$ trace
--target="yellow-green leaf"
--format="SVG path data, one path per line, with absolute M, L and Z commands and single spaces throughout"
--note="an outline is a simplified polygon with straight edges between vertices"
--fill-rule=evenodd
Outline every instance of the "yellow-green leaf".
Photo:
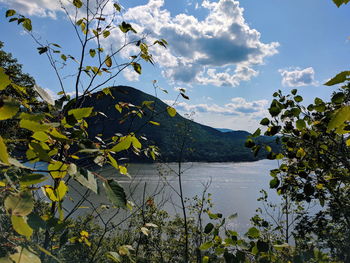
M 6 183 L 1 181 L 0 182 L 0 187 L 2 187 L 6 186 Z
M 7 147 L 4 142 L 1 136 L 0 137 L 0 161 L 6 164 L 9 164 L 9 156 L 7 151 Z
M 33 233 L 33 229 L 27 224 L 27 221 L 25 217 L 12 215 L 11 218 L 11 222 L 14 229 L 18 234 L 25 236 L 28 238 L 30 238 Z
M 10 83 L 11 85 L 11 80 L 10 80 L 8 75 L 5 73 L 4 69 L 0 67 L 0 90 L 2 90 L 6 88 Z
M 48 170 L 49 170 L 52 177 L 56 179 L 57 178 L 62 178 L 67 174 L 68 166 L 68 165 L 63 163 L 59 161 L 52 161 L 48 166 Z
M 350 106 L 343 106 L 343 107 L 337 110 L 332 117 L 328 125 L 327 130 L 328 132 L 333 129 L 338 127 L 344 124 L 345 121 L 350 121 Z
M 0 120 L 5 120 L 13 117 L 18 112 L 19 108 L 19 107 L 18 103 L 13 100 L 0 100 Z
M 175 109 L 172 107 L 168 106 L 167 109 L 167 113 L 168 111 L 169 116 L 174 117 L 176 114 L 176 109 Z
M 31 248 L 27 248 L 17 247 L 17 253 L 10 255 L 10 257 L 14 262 L 19 263 L 41 263 L 41 261 L 39 257 Z
M 132 141 L 132 137 L 129 135 L 127 136 L 121 137 L 118 143 L 113 147 L 110 150 L 114 152 L 118 152 L 129 149 L 131 145 Z
M 32 132 L 47 131 L 50 127 L 50 126 L 46 124 L 41 124 L 37 122 L 29 120 L 22 119 L 20 122 L 20 127 L 29 130 L 34 131 Z
M 107 67 L 111 67 L 112 65 L 112 61 L 111 57 L 107 55 L 106 60 L 105 58 L 105 63 Z
M 46 142 L 49 138 L 49 137 L 45 132 L 41 131 L 37 132 L 36 132 L 31 136 L 35 139 L 41 142 Z
M 52 201 L 57 202 L 62 201 L 65 196 L 67 191 L 68 191 L 68 188 L 64 181 L 60 181 L 59 185 L 58 185 L 57 189 L 54 189 L 51 185 L 47 185 L 43 187 L 44 192 L 47 197 Z
M 82 119 L 90 116 L 92 112 L 93 108 L 94 107 L 86 107 L 88 108 L 83 108 L 73 109 L 69 111 L 68 110 L 68 115 L 72 115 L 77 119 L 75 120 L 80 120 Z
M 122 107 L 118 104 L 116 104 L 115 107 L 121 114 L 122 111 Z
M 23 191 L 18 194 L 14 194 L 10 195 L 5 199 L 4 204 L 6 210 L 9 214 L 17 216 L 24 216 L 29 215 L 32 211 L 34 207 L 33 199 L 31 193 L 27 191 Z
M 81 8 L 83 4 L 81 0 L 73 0 L 73 5 L 78 8 Z
M 149 123 L 154 125 L 159 126 L 160 124 L 160 123 L 153 121 L 149 121 Z

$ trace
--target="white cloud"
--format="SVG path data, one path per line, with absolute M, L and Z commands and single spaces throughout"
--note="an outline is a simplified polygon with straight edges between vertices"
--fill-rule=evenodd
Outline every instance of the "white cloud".
M 258 100 L 249 102 L 245 99 L 241 97 L 236 97 L 231 99 L 231 102 L 222 106 L 215 104 L 189 104 L 185 102 L 176 102 L 168 100 L 164 102 L 174 106 L 176 109 L 185 112 L 210 113 L 235 116 L 242 115 L 249 116 L 253 118 L 258 118 L 265 115 L 267 110 L 268 102 L 267 100 Z
M 4 0 L 0 0 L 0 3 L 5 5 L 15 10 L 19 13 L 23 15 L 35 16 L 46 17 L 56 18 L 56 12 L 61 10 L 60 6 L 59 1 L 47 0 L 30 0 L 32 1 L 24 0 L 10 0 L 12 1 Z
M 202 21 L 191 15 L 183 13 L 173 16 L 164 7 L 165 0 L 150 0 L 147 4 L 126 9 L 122 16 L 116 17 L 114 21 L 116 25 L 123 20 L 130 22 L 141 35 L 146 35 L 151 45 L 156 39 L 163 38 L 167 40 L 169 44 L 168 50 L 157 45 L 150 48 L 156 63 L 161 67 L 163 76 L 175 84 L 196 84 L 222 86 L 238 86 L 241 81 L 248 81 L 259 74 L 255 66 L 264 64 L 266 57 L 276 54 L 279 42 L 263 43 L 260 39 L 260 32 L 250 27 L 244 18 L 244 9 L 240 7 L 238 0 L 221 0 L 214 2 L 204 0 L 199 8 L 206 9 L 209 13 Z M 54 17 L 56 13 L 60 8 L 56 1 L 48 0 L 10 0 L 0 0 L 0 2 L 29 15 L 48 16 Z M 118 28 L 111 31 L 111 36 L 102 42 L 107 49 L 112 46 L 116 49 L 125 43 L 125 35 Z M 137 54 L 137 47 L 134 46 L 124 50 L 120 54 L 122 58 L 127 58 L 131 55 Z M 113 9 L 113 5 L 108 5 L 107 10 Z M 193 4 L 193 0 L 187 2 Z M 133 33 L 129 37 L 134 38 Z
M 314 86 L 318 85 L 317 81 L 315 81 L 315 73 L 314 68 L 310 67 L 303 69 L 296 67 L 298 68 L 293 68 L 288 70 L 284 69 L 280 69 L 279 71 L 282 77 L 282 85 L 290 87 L 310 86 Z
M 124 77 L 129 81 L 138 81 L 139 79 L 139 74 L 134 71 L 134 70 L 129 67 L 127 68 L 125 68 L 122 72 Z
M 259 74 L 253 67 L 264 63 L 265 58 L 277 53 L 278 43 L 274 42 L 266 44 L 260 41 L 260 33 L 256 30 L 249 27 L 243 16 L 243 8 L 239 7 L 239 2 L 234 0 L 220 0 L 216 2 L 203 1 L 202 7 L 210 12 L 204 20 L 199 20 L 193 16 L 183 13 L 172 17 L 169 11 L 163 8 L 164 0 L 150 0 L 147 4 L 128 9 L 124 15 L 124 19 L 132 22 L 139 32 L 146 34 L 151 41 L 160 38 L 166 39 L 169 43 L 168 50 L 158 46 L 152 47 L 153 57 L 163 70 L 163 75 L 173 83 L 186 83 L 221 86 L 238 86 L 241 81 L 247 81 Z M 115 42 L 122 38 L 117 31 L 109 42 Z

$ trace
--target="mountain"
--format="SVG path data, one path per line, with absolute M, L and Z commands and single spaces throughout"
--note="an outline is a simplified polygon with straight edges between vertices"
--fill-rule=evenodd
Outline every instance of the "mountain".
M 215 128 L 218 130 L 225 133 L 226 132 L 231 132 L 235 130 L 224 128 Z
M 243 161 L 254 161 L 262 158 L 262 155 L 255 158 L 249 149 L 243 145 L 249 133 L 245 131 L 232 131 L 224 133 L 214 128 L 200 124 L 185 118 L 178 114 L 171 118 L 167 112 L 168 105 L 159 99 L 134 88 L 125 86 L 117 86 L 110 88 L 112 96 L 106 95 L 101 91 L 93 94 L 84 100 L 83 106 L 88 107 L 93 106 L 95 111 L 101 112 L 104 114 L 98 114 L 89 120 L 89 133 L 92 138 L 103 133 L 104 139 L 110 138 L 117 133 L 125 134 L 131 131 L 137 135 L 146 137 L 148 141 L 142 141 L 142 145 L 155 145 L 160 148 L 161 156 L 161 160 L 169 162 L 176 161 L 180 158 L 185 161 L 222 162 L 230 161 L 234 162 Z M 125 103 L 130 104 L 129 111 L 124 109 L 121 115 L 115 107 L 116 103 Z M 141 118 L 136 115 L 138 108 L 133 107 L 133 105 L 143 105 L 144 116 Z M 145 157 L 137 157 L 130 155 L 131 161 L 148 161 Z M 134 113 L 129 114 L 129 118 L 122 118 L 125 114 L 134 110 Z M 154 108 L 152 111 L 147 107 Z

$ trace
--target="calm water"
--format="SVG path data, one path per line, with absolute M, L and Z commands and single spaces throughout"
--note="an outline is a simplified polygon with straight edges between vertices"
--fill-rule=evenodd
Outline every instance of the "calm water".
M 183 173 L 182 177 L 183 187 L 185 197 L 191 198 L 196 195 L 201 195 L 204 189 L 205 184 L 210 183 L 208 192 L 212 194 L 212 200 L 214 204 L 212 211 L 221 213 L 227 216 L 237 213 L 238 217 L 229 223 L 235 229 L 240 232 L 244 232 L 249 225 L 249 220 L 255 213 L 256 208 L 260 205 L 257 199 L 260 195 L 259 191 L 262 189 L 268 190 L 269 180 L 270 182 L 269 170 L 277 168 L 279 164 L 275 161 L 263 160 L 262 161 L 245 163 L 184 163 L 182 167 Z M 176 193 L 178 190 L 178 176 L 172 170 L 177 171 L 178 167 L 174 162 L 166 165 L 150 164 L 131 164 L 128 172 L 132 175 L 132 179 L 125 177 L 118 176 L 116 172 L 112 167 L 99 172 L 106 177 L 116 178 L 128 193 L 128 199 L 138 204 L 142 203 L 143 196 L 154 196 L 154 198 L 161 206 L 172 214 L 177 212 L 181 212 L 178 206 L 180 200 Z M 90 197 L 96 207 L 101 204 L 109 204 L 102 192 L 101 196 L 93 194 Z M 79 198 L 74 188 L 81 192 L 80 186 L 75 184 L 71 186 L 70 195 L 75 199 Z M 274 191 L 268 191 L 272 200 L 278 202 L 278 198 Z M 83 206 L 92 207 L 86 202 Z M 67 203 L 66 206 L 71 206 L 71 203 Z

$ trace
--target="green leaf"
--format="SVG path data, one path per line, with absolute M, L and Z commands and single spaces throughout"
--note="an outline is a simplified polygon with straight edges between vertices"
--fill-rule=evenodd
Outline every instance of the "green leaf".
M 344 71 L 338 74 L 333 78 L 325 83 L 323 84 L 329 86 L 335 85 L 341 83 L 342 83 L 349 80 L 350 72 L 350 71 Z
M 265 126 L 269 125 L 270 121 L 268 118 L 265 118 L 261 120 L 260 123 L 260 124 Z
M 135 71 L 139 74 L 141 74 L 141 69 L 142 71 L 141 66 L 139 63 L 133 62 L 131 63 Z
M 81 0 L 73 0 L 73 5 L 78 8 L 81 8 L 83 4 Z
M 127 33 L 129 31 L 133 31 L 131 32 L 137 33 L 135 29 L 129 24 L 123 21 L 122 24 L 119 25 L 120 30 L 124 33 Z
M 149 123 L 157 126 L 160 126 L 160 123 L 153 121 L 149 121 Z
M 343 102 L 345 98 L 345 94 L 343 92 L 339 92 L 339 93 L 334 94 L 331 100 L 333 102 L 331 103 L 339 104 Z
M 14 100 L 1 100 L 0 98 L 0 120 L 4 120 L 12 118 L 14 116 L 15 116 L 19 109 L 19 107 L 18 103 Z
M 11 85 L 11 81 L 8 75 L 6 74 L 4 69 L 0 67 L 0 90 L 2 90 L 6 88 L 10 83 Z
M 9 164 L 9 156 L 7 151 L 7 147 L 4 142 L 1 136 L 0 137 L 0 161 L 6 164 Z
M 73 115 L 77 121 L 82 119 L 90 116 L 92 112 L 93 108 L 94 107 L 86 107 L 88 108 L 83 108 L 73 109 L 68 111 L 68 115 Z
M 204 243 L 198 248 L 201 250 L 207 250 L 211 248 L 212 246 L 213 248 L 214 243 L 211 241 L 209 241 Z
M 280 183 L 279 179 L 276 177 L 274 178 L 270 181 L 270 188 L 273 189 L 278 187 Z
M 105 58 L 105 63 L 107 67 L 111 67 L 112 65 L 112 61 L 111 57 L 107 55 L 106 60 Z
M 55 202 L 59 202 L 63 200 L 68 190 L 68 188 L 66 184 L 62 179 L 59 184 L 55 190 L 51 185 L 47 185 L 43 187 L 45 194 L 51 201 Z
M 28 238 L 30 238 L 33 233 L 33 229 L 27 224 L 27 221 L 25 217 L 12 215 L 11 218 L 11 222 L 14 229 L 18 234 L 25 236 Z M 31 262 L 30 260 L 29 262 Z
M 25 216 L 31 213 L 34 207 L 33 199 L 31 193 L 27 191 L 23 191 L 18 194 L 14 194 L 10 195 L 6 198 L 4 202 L 4 206 L 8 213 L 12 215 L 19 216 Z
M 294 97 L 294 100 L 299 103 L 300 102 L 304 101 L 303 100 L 303 98 L 299 95 L 298 95 Z
M 172 108 L 174 107 L 168 106 L 167 109 L 167 114 L 168 112 L 169 116 L 174 117 L 176 114 L 176 109 Z
M 132 141 L 132 136 L 128 135 L 128 136 L 121 137 L 116 145 L 110 149 L 110 151 L 117 152 L 118 152 L 129 149 L 131 145 Z
M 297 91 L 297 89 L 292 89 L 291 92 L 291 94 L 296 95 Z
M 260 232 L 257 228 L 253 227 L 251 227 L 246 234 L 248 237 L 254 239 L 259 237 L 260 236 Z
M 204 229 L 204 233 L 207 234 L 208 234 L 214 229 L 214 225 L 212 223 L 208 223 L 205 227 Z
M 127 201 L 126 199 L 126 195 L 123 188 L 120 186 L 118 182 L 112 179 L 107 179 L 103 184 L 106 194 L 108 198 L 115 206 L 119 207 L 126 208 Z
M 19 182 L 21 186 L 28 186 L 40 183 L 48 179 L 49 178 L 42 174 L 29 174 L 20 178 Z
M 25 248 L 21 247 L 16 247 L 17 253 L 10 255 L 10 257 L 14 262 L 19 263 L 41 263 L 41 261 L 38 255 L 30 248 L 29 247 Z
M 49 138 L 49 137 L 45 132 L 41 131 L 37 132 L 35 132 L 32 136 L 32 138 L 36 139 L 38 141 L 42 142 L 46 142 Z
M 63 178 L 67 174 L 68 166 L 68 165 L 63 163 L 59 161 L 52 161 L 48 166 L 48 170 L 49 170 L 51 175 L 54 179 L 59 178 Z
M 10 9 L 6 11 L 6 17 L 10 17 L 16 14 L 16 11 L 12 9 Z
M 343 107 L 337 110 L 333 115 L 329 123 L 327 128 L 327 132 L 331 131 L 331 130 L 339 127 L 344 124 L 345 121 L 350 121 L 350 106 L 343 106 Z
M 104 31 L 103 32 L 103 37 L 106 38 L 110 35 L 110 31 L 106 30 Z
M 304 120 L 302 119 L 300 119 L 296 121 L 296 125 L 297 129 L 301 130 L 306 128 L 306 124 Z
M 208 256 L 204 256 L 202 259 L 202 263 L 209 263 L 209 257 Z
M 252 135 L 252 137 L 256 137 L 260 136 L 261 132 L 261 130 L 259 127 Z
M 89 52 L 90 56 L 93 57 L 96 55 L 96 50 L 94 49 L 90 49 Z
M 26 17 L 22 24 L 23 28 L 29 31 L 32 31 L 32 27 L 31 20 L 27 18 Z

